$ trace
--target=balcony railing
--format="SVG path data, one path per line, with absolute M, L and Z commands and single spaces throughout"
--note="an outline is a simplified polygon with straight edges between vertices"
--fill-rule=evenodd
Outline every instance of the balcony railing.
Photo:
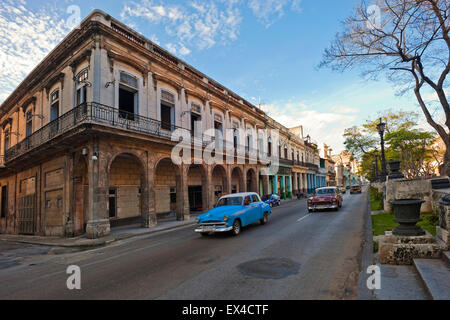
M 87 103 L 78 106 L 46 125 L 6 151 L 4 161 L 8 162 L 30 151 L 84 123 L 93 123 L 112 127 L 134 132 L 141 133 L 160 138 L 171 140 L 173 131 L 180 129 L 190 132 L 189 130 L 146 117 L 131 113 L 125 112 L 116 108 L 96 103 Z M 233 143 L 224 140 L 222 144 L 224 152 L 231 150 L 235 151 Z M 204 137 L 202 139 L 202 146 L 205 147 L 217 139 L 214 137 Z M 245 156 L 258 156 L 257 150 L 250 150 L 245 146 Z M 191 142 L 194 143 L 194 137 L 191 133 Z

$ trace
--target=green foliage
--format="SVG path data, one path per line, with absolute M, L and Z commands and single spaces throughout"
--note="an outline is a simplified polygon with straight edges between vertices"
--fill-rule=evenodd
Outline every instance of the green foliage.
M 380 138 L 376 128 L 381 117 L 386 124 L 385 135 L 385 153 L 386 161 L 397 160 L 401 161 L 401 169 L 407 178 L 415 178 L 429 174 L 432 169 L 429 164 L 435 160 L 434 153 L 432 146 L 437 136 L 433 133 L 416 128 L 416 122 L 418 117 L 418 113 L 401 111 L 395 112 L 387 110 L 377 120 L 367 120 L 363 125 L 346 129 L 344 133 L 345 145 L 347 150 L 354 153 L 360 159 L 360 174 L 371 180 L 376 172 L 375 167 L 375 158 L 374 151 L 379 148 Z M 379 174 L 381 171 L 381 152 L 378 151 L 378 160 L 377 165 Z
M 380 192 L 379 193 L 377 189 L 371 186 L 369 190 L 370 195 L 370 199 L 371 211 L 376 211 L 383 210 L 383 193 Z
M 392 231 L 398 224 L 394 220 L 395 216 L 392 214 L 380 214 L 372 216 L 373 234 L 375 236 L 380 235 L 384 235 L 386 231 Z M 436 221 L 436 213 L 432 212 L 427 213 L 421 213 L 421 218 L 424 220 L 416 224 L 433 235 L 436 235 L 436 226 L 438 225 L 438 221 Z

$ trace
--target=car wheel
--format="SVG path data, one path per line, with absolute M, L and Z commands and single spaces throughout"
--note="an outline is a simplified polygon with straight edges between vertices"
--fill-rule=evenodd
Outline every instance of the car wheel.
M 236 236 L 240 234 L 241 230 L 241 224 L 240 220 L 236 219 L 233 224 L 233 227 L 232 232 L 234 236 Z
M 268 222 L 268 214 L 269 213 L 265 212 L 263 217 L 260 221 L 261 224 L 264 225 Z

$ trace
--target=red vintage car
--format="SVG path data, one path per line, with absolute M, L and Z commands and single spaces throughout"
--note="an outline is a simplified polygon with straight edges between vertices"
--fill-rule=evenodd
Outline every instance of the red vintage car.
M 343 203 L 343 198 L 341 193 L 337 187 L 326 187 L 317 189 L 312 197 L 308 199 L 308 211 L 311 212 L 318 210 L 333 209 L 337 211 L 342 207 Z

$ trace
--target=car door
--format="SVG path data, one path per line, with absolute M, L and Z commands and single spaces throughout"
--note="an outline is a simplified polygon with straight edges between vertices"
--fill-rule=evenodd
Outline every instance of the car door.
M 256 195 L 252 195 L 252 214 L 253 222 L 259 221 L 262 217 L 262 204 L 258 196 Z
M 251 223 L 253 218 L 252 215 L 253 205 L 252 201 L 251 196 L 246 196 L 244 199 L 244 209 L 242 214 L 240 218 L 241 218 L 242 227 L 243 226 L 245 226 Z M 248 203 L 247 205 L 245 204 Z

